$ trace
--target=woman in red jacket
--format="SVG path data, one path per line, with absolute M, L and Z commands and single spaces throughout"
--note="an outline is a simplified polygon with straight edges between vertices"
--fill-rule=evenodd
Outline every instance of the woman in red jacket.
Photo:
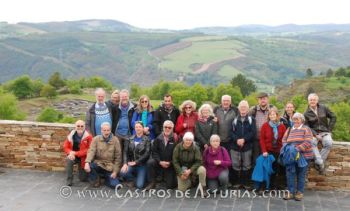
M 195 134 L 195 124 L 198 119 L 198 115 L 196 112 L 196 103 L 190 100 L 186 100 L 179 106 L 181 113 L 177 120 L 176 124 L 175 131 L 179 136 L 182 140 L 183 135 L 187 132 L 193 132 L 191 133 Z
M 79 173 L 79 181 L 87 181 L 87 174 L 84 170 L 86 155 L 87 157 L 87 152 L 92 141 L 92 137 L 85 129 L 85 122 L 79 119 L 75 124 L 75 129 L 71 131 L 67 138 L 64 142 L 63 148 L 66 155 L 67 155 L 66 160 L 67 183 L 68 186 L 71 186 L 73 181 L 73 168 L 74 164 L 80 164 Z
M 286 129 L 284 125 L 280 120 L 280 116 L 279 116 L 277 108 L 274 107 L 269 110 L 268 115 L 267 122 L 263 124 L 260 133 L 260 145 L 263 156 L 266 157 L 270 154 L 274 155 L 275 161 L 273 164 L 273 169 L 275 173 L 271 176 L 270 181 L 272 188 L 277 188 L 277 184 L 283 187 L 285 186 L 285 171 L 282 166 L 278 164 L 277 160 L 280 153 L 280 150 L 282 146 L 282 139 Z M 278 183 L 277 181 L 278 178 Z

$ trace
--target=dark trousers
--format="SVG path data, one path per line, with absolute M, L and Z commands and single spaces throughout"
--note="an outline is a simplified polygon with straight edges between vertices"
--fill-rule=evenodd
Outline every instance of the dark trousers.
M 87 173 L 83 168 L 83 166 L 81 166 L 81 162 L 80 158 L 77 158 L 76 156 L 75 160 L 71 160 L 67 158 L 66 159 L 66 166 L 67 180 L 68 182 L 72 182 L 73 180 L 73 170 L 74 164 L 78 164 L 78 176 L 80 181 L 87 181 L 88 174 Z
M 259 156 L 261 154 L 261 150 L 260 143 L 258 138 L 255 138 L 253 141 L 252 157 L 252 166 L 254 169 L 256 161 L 256 160 Z
M 112 172 L 106 170 L 99 166 L 95 163 L 90 163 L 91 173 L 90 171 L 89 178 L 90 182 L 94 183 L 101 178 L 99 177 L 102 176 L 105 178 L 105 185 L 111 188 L 114 188 L 120 183 L 117 177 L 116 178 L 112 178 L 111 176 Z
M 162 168 L 154 159 L 150 158 L 147 162 L 147 166 L 148 178 L 149 182 L 156 182 L 156 178 L 158 175 L 162 175 L 162 180 L 164 180 L 166 185 L 167 190 L 168 189 L 172 189 L 177 187 L 177 181 L 176 174 L 175 170 L 171 164 L 168 168 Z

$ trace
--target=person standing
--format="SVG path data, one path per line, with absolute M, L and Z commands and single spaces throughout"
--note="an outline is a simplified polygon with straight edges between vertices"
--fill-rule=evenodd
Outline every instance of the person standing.
M 94 137 L 98 135 L 101 135 L 101 125 L 103 122 L 107 122 L 111 125 L 113 126 L 114 114 L 112 107 L 108 106 L 105 102 L 105 98 L 106 94 L 105 90 L 101 88 L 97 88 L 95 92 L 96 102 L 91 106 L 87 112 L 86 117 L 85 129 Z
M 162 103 L 156 111 L 154 112 L 153 125 L 155 136 L 157 137 L 161 134 L 163 127 L 164 122 L 167 120 L 169 120 L 173 122 L 174 124 L 175 125 L 180 114 L 180 111 L 174 106 L 172 96 L 168 94 L 166 94 L 163 99 L 163 101 Z

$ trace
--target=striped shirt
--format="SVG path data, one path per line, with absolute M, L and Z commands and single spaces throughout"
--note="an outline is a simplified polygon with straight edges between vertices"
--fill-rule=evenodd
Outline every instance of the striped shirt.
M 303 155 L 305 159 L 310 160 L 308 159 L 313 159 L 314 155 L 312 149 L 311 140 L 312 142 L 313 137 L 312 133 L 309 127 L 308 127 L 304 125 L 299 126 L 301 127 L 296 128 L 292 127 L 288 137 L 287 136 L 289 130 L 286 131 L 284 135 L 282 140 L 283 144 L 291 143 L 295 144 L 296 147 L 298 151 L 300 151 Z

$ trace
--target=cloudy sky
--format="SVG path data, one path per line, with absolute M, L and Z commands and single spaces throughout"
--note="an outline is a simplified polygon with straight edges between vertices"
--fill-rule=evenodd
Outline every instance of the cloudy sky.
M 37 0 L 6 0 L 1 2 L 0 13 L 0 21 L 5 21 L 10 23 L 29 22 L 69 21 L 87 19 L 109 19 L 118 20 L 132 25 L 137 27 L 150 28 L 184 29 L 207 26 L 234 26 L 248 24 L 278 25 L 291 23 L 298 24 L 344 23 L 350 23 L 350 17 L 349 12 L 350 2 L 346 0 L 232 0 L 120 0 Z

